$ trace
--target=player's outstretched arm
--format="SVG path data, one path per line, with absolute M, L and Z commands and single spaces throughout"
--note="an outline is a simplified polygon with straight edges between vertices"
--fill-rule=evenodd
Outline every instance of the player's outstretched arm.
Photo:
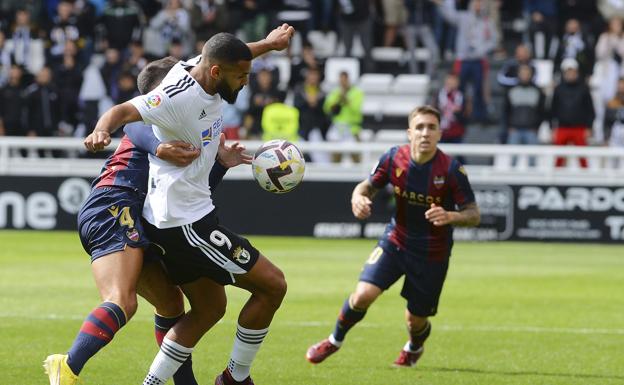
M 290 40 L 294 34 L 295 31 L 293 27 L 285 23 L 270 32 L 265 39 L 256 42 L 248 43 L 247 44 L 252 54 L 253 58 L 255 58 L 273 50 L 280 51 L 288 47 Z
M 100 117 L 92 133 L 87 136 L 84 141 L 84 144 L 88 151 L 94 152 L 102 150 L 111 142 L 110 134 L 114 132 L 120 127 L 128 123 L 143 120 L 137 109 L 130 102 L 126 102 L 122 104 L 114 106 Z
M 366 179 L 358 184 L 354 189 L 352 194 L 351 203 L 352 207 L 352 211 L 354 215 L 357 219 L 364 219 L 368 218 L 371 214 L 372 199 L 378 190 L 372 185 L 368 179 Z
M 430 209 L 425 212 L 425 216 L 430 222 L 436 226 L 442 226 L 451 224 L 456 226 L 471 227 L 477 226 L 480 222 L 480 213 L 476 203 L 469 203 L 461 211 L 446 211 L 443 207 L 432 204 Z

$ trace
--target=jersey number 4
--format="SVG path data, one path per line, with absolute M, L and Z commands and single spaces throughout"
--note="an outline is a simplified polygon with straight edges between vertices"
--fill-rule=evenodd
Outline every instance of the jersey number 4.
M 128 207 L 123 207 L 119 216 L 119 222 L 122 226 L 126 226 L 130 228 L 133 228 L 135 223 L 130 213 L 130 208 Z

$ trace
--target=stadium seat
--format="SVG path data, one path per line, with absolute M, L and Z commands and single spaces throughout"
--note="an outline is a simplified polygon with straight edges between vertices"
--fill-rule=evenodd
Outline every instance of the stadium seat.
M 391 84 L 394 78 L 391 74 L 368 73 L 361 76 L 358 83 L 359 88 L 366 94 L 385 94 L 389 92 Z
M 283 56 L 271 56 L 271 62 L 278 68 L 279 72 L 279 77 L 278 88 L 283 91 L 287 89 L 288 84 L 291 74 L 291 62 L 289 57 Z
M 308 32 L 307 38 L 310 43 L 313 47 L 314 52 L 316 56 L 323 59 L 335 55 L 337 50 L 338 40 L 336 32 L 332 31 L 325 32 L 313 30 L 313 31 Z
M 391 91 L 395 94 L 406 95 L 416 95 L 427 96 L 430 80 L 429 75 L 413 74 L 399 74 L 395 79 L 391 87 Z
M 424 104 L 426 97 L 423 95 L 405 95 L 401 96 L 392 96 L 384 98 L 382 106 L 382 115 L 389 117 L 403 117 L 407 118 L 408 114 L 416 107 L 420 105 Z
M 400 62 L 404 60 L 404 50 L 399 47 L 373 47 L 371 53 L 373 60 L 379 62 L 394 62 L 392 63 Z
M 374 95 L 365 94 L 365 96 L 362 105 L 362 114 L 366 116 L 372 116 L 378 119 L 380 119 L 382 115 L 383 111 L 383 106 L 385 98 L 384 96 Z
M 415 49 L 414 50 L 414 56 L 417 61 L 421 61 L 422 62 L 427 61 L 431 59 L 431 55 L 430 51 L 426 48 L 417 48 Z
M 536 69 L 535 82 L 538 87 L 543 88 L 547 87 L 551 85 L 553 81 L 553 74 L 554 64 L 552 60 L 534 60 L 533 63 Z
M 360 65 L 359 60 L 355 58 L 337 57 L 331 57 L 326 60 L 324 71 L 325 79 L 324 84 L 330 88 L 330 89 L 339 83 L 339 76 L 342 71 L 346 71 L 349 75 L 349 78 L 352 84 L 357 84 L 360 74 Z
M 405 143 L 407 140 L 407 136 L 406 131 L 402 130 L 386 129 L 382 129 L 377 132 L 375 136 L 375 142 L 396 143 Z

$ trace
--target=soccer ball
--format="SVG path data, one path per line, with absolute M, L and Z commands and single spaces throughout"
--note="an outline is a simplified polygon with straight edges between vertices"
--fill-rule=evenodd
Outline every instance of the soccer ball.
M 288 141 L 284 140 L 271 140 L 263 144 L 255 153 L 252 163 L 253 176 L 262 188 L 273 193 L 285 193 L 290 191 L 296 187 L 302 180 L 305 172 L 305 161 L 301 152 L 295 145 Z

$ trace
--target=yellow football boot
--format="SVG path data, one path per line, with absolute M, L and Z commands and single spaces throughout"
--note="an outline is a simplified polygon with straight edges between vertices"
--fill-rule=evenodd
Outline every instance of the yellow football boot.
M 47 357 L 43 365 L 46 373 L 49 377 L 50 385 L 75 385 L 78 381 L 78 376 L 74 374 L 70 367 L 68 366 L 67 361 L 68 355 L 54 354 Z

